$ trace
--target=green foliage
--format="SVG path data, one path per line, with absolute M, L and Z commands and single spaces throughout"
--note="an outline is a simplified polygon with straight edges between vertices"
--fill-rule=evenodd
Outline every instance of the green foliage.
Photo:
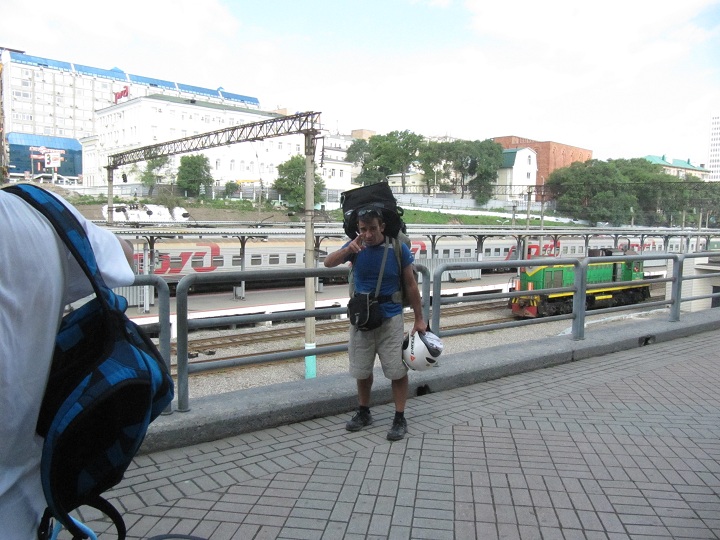
M 557 212 L 591 222 L 606 221 L 614 225 L 622 225 L 631 221 L 633 207 L 637 207 L 637 200 L 629 185 L 629 181 L 614 164 L 595 160 L 591 160 L 583 163 L 577 162 L 567 167 L 554 171 L 550 176 L 546 185 L 557 202 Z
M 169 157 L 167 156 L 151 159 L 146 162 L 146 166 L 140 171 L 140 179 L 141 183 L 149 188 L 149 194 L 152 195 L 154 189 L 157 184 L 168 175 L 169 171 L 167 170 L 169 163 Z
M 647 226 L 666 226 L 679 224 L 689 211 L 704 214 L 705 219 L 718 214 L 720 207 L 720 190 L 715 183 L 703 182 L 691 175 L 683 179 L 664 173 L 662 167 L 641 158 L 627 160 L 622 159 L 605 162 L 594 160 L 582 163 L 574 163 L 567 167 L 554 171 L 546 184 L 551 197 L 555 199 L 557 212 L 591 222 L 608 222 L 614 225 L 633 224 Z
M 241 211 L 242 212 L 255 210 L 252 201 L 248 199 L 238 200 L 216 199 L 210 199 L 197 202 L 198 201 L 193 202 L 186 200 L 182 200 L 183 204 L 181 205 L 187 208 L 194 208 L 198 207 L 225 210 Z
M 160 192 L 155 199 L 155 204 L 163 205 L 167 207 L 172 215 L 173 208 L 184 207 L 186 200 L 183 198 L 174 195 L 168 192 Z
M 363 139 L 355 139 L 348 148 L 346 152 L 346 161 L 357 165 L 364 166 L 365 161 L 369 154 L 369 144 L 367 140 Z
M 94 196 L 90 195 L 79 195 L 72 198 L 72 204 L 76 206 L 79 205 L 88 205 L 107 204 L 107 195 L 98 195 Z
M 362 165 L 362 172 L 354 181 L 367 185 L 374 184 L 386 180 L 387 176 L 398 173 L 402 174 L 402 191 L 405 192 L 405 175 L 414 163 L 423 140 L 422 136 L 406 130 L 390 132 L 386 135 L 374 135 L 368 141 L 362 140 L 355 140 L 347 150 L 347 160 Z
M 403 219 L 407 224 L 424 225 L 444 225 L 449 224 L 473 226 L 498 226 L 498 217 L 491 215 L 473 215 L 451 214 L 410 209 L 404 209 Z M 341 223 L 343 218 L 341 210 L 337 209 L 329 212 L 330 220 Z M 518 214 L 516 217 L 516 226 L 521 227 L 526 225 L 527 221 L 525 216 Z M 540 226 L 540 219 L 530 219 L 530 226 Z M 563 224 L 564 228 L 571 225 Z M 545 224 L 546 228 L 548 224 L 546 220 Z M 511 224 L 509 219 L 507 225 Z
M 240 188 L 239 184 L 233 181 L 232 181 L 225 183 L 225 197 L 232 197 Z
M 294 208 L 305 209 L 305 187 L 306 165 L 305 158 L 297 154 L 278 166 L 278 177 L 275 181 L 273 186 L 280 194 L 290 208 Z M 320 176 L 316 174 L 314 176 L 314 203 L 323 202 L 323 192 L 325 188 L 324 182 Z
M 213 184 L 210 166 L 207 156 L 200 154 L 181 157 L 180 164 L 177 175 L 177 184 L 181 189 L 187 191 L 188 196 L 195 196 L 199 195 L 201 191 L 200 187 L 204 186 L 205 193 L 209 194 Z

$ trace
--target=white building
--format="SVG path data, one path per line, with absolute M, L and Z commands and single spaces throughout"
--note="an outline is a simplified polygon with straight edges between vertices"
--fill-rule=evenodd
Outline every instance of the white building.
M 537 162 L 537 153 L 531 148 L 503 149 L 503 163 L 498 171 L 496 195 L 496 200 L 520 202 L 527 199 L 528 188 L 536 186 L 536 180 L 538 167 Z
M 423 172 L 411 171 L 405 174 L 405 191 L 403 191 L 402 174 L 398 173 L 389 175 L 387 178 L 388 185 L 389 185 L 394 194 L 427 194 L 428 189 Z
M 259 99 L 217 89 L 210 89 L 127 73 L 117 68 L 107 69 L 33 56 L 11 49 L 0 49 L 0 126 L 3 136 L 0 140 L 0 165 L 7 165 L 11 177 L 22 178 L 45 171 L 42 152 L 63 151 L 64 160 L 58 172 L 74 179 L 80 174 L 80 159 L 75 159 L 72 152 L 77 152 L 78 140 L 98 134 L 98 128 L 96 111 L 103 110 L 126 98 L 135 98 L 158 94 L 218 104 L 230 104 L 251 109 L 260 109 Z
M 81 139 L 83 146 L 83 172 L 85 184 L 89 186 L 103 185 L 106 181 L 105 167 L 109 155 L 140 147 L 179 139 L 243 124 L 276 118 L 281 115 L 230 105 L 205 102 L 172 96 L 154 95 L 145 97 L 121 100 L 116 105 L 97 111 L 96 135 Z M 202 151 L 208 158 L 212 175 L 218 188 L 222 189 L 227 182 L 232 181 L 239 183 L 261 183 L 268 188 L 277 177 L 277 165 L 299 154 L 304 154 L 304 140 L 302 134 L 219 147 Z M 126 173 L 129 183 L 140 183 L 140 167 L 130 165 L 115 173 L 116 177 Z M 176 174 L 182 155 L 170 156 L 170 179 Z
M 83 139 L 83 172 L 85 184 L 89 186 L 105 185 L 106 181 L 106 166 L 109 155 L 140 147 L 179 139 L 250 123 L 281 117 L 281 113 L 272 113 L 230 105 L 204 102 L 170 96 L 155 95 L 121 100 L 117 104 L 97 112 L 97 135 Z M 200 152 L 208 158 L 217 193 L 224 193 L 225 184 L 232 181 L 245 188 L 252 187 L 252 194 L 267 193 L 278 176 L 278 166 L 296 155 L 305 156 L 304 135 L 297 134 L 252 141 L 204 150 Z M 328 190 L 328 202 L 339 198 L 339 192 L 350 188 L 351 164 L 344 161 L 345 152 L 350 143 L 345 137 L 326 134 L 316 150 L 316 163 L 320 164 L 319 157 L 323 155 L 322 168 L 318 168 Z M 115 181 L 125 173 L 129 184 L 139 184 L 144 164 L 128 165 L 114 174 Z M 161 182 L 172 182 L 177 172 L 182 155 L 171 156 L 167 176 Z

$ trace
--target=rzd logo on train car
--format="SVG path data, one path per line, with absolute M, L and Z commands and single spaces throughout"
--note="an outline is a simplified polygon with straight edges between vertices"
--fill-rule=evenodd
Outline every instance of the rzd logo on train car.
M 180 274 L 189 262 L 194 272 L 210 272 L 215 271 L 218 267 L 212 262 L 218 259 L 221 253 L 219 244 L 210 242 L 204 242 L 196 244 L 200 247 L 206 246 L 210 251 L 184 251 L 172 256 L 165 254 L 160 255 L 154 271 L 155 274 L 164 275 Z M 209 265 L 205 265 L 205 257 L 209 255 Z

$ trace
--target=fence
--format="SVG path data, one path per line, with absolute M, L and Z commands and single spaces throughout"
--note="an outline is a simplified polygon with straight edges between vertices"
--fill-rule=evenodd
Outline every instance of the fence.
M 653 261 L 664 260 L 672 266 L 671 275 L 644 280 L 646 284 L 665 283 L 667 292 L 664 299 L 642 303 L 643 308 L 669 306 L 669 322 L 680 321 L 681 303 L 720 298 L 720 292 L 682 297 L 683 283 L 720 277 L 720 272 L 711 272 L 701 275 L 683 276 L 683 267 L 689 259 L 708 258 L 709 253 L 680 254 L 631 255 L 584 258 L 549 258 L 512 261 L 511 267 L 572 265 L 575 269 L 573 286 L 543 289 L 543 293 L 569 292 L 573 294 L 573 313 L 449 330 L 443 331 L 441 319 L 443 305 L 511 298 L 530 295 L 527 290 L 448 298 L 442 297 L 443 274 L 460 271 L 471 271 L 508 266 L 508 262 L 473 262 L 442 264 L 431 273 L 425 266 L 417 265 L 421 276 L 421 293 L 425 319 L 431 322 L 431 329 L 441 337 L 539 324 L 566 319 L 572 319 L 571 339 L 584 340 L 586 312 L 587 269 L 590 264 L 626 261 Z M 242 282 L 347 277 L 348 268 L 313 268 L 313 269 L 262 271 L 242 271 L 219 274 L 195 274 L 184 277 L 177 286 L 177 384 L 178 412 L 189 411 L 188 378 L 191 373 L 245 365 L 254 365 L 282 360 L 343 352 L 347 351 L 347 345 L 306 348 L 278 353 L 271 353 L 207 363 L 200 366 L 190 365 L 188 359 L 188 332 L 193 329 L 284 320 L 303 320 L 323 316 L 337 316 L 346 314 L 346 306 L 267 314 L 236 315 L 209 319 L 188 319 L 188 292 L 195 283 L 230 284 Z M 159 300 L 160 334 L 160 351 L 166 359 L 170 358 L 170 344 L 169 302 L 166 284 L 156 276 L 137 276 L 135 285 L 154 284 L 161 293 Z M 638 304 L 594 309 L 593 315 L 639 308 Z M 619 287 L 637 282 L 616 282 L 611 285 Z M 608 285 L 594 283 L 593 288 Z

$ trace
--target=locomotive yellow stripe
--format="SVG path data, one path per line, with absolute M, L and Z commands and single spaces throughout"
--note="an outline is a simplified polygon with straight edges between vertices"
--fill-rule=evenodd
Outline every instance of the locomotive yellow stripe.
M 572 265 L 557 265 L 553 266 L 546 266 L 526 267 L 525 274 L 529 276 L 533 275 L 538 272 L 545 269 L 552 269 L 571 268 L 575 267 Z M 606 262 L 604 263 L 594 263 L 589 265 L 589 267 L 603 266 L 608 265 L 617 264 L 613 262 Z M 617 261 L 620 262 L 625 262 L 623 261 Z
M 592 294 L 596 295 L 600 293 L 605 293 L 613 291 L 617 291 L 634 288 L 640 288 L 648 286 L 647 284 L 641 284 L 637 285 L 632 285 L 620 287 L 615 287 L 600 289 L 589 289 L 586 291 L 586 295 Z M 573 295 L 572 291 L 567 293 L 557 293 L 548 295 L 549 298 L 554 298 L 571 296 Z M 539 291 L 533 291 L 537 293 Z

